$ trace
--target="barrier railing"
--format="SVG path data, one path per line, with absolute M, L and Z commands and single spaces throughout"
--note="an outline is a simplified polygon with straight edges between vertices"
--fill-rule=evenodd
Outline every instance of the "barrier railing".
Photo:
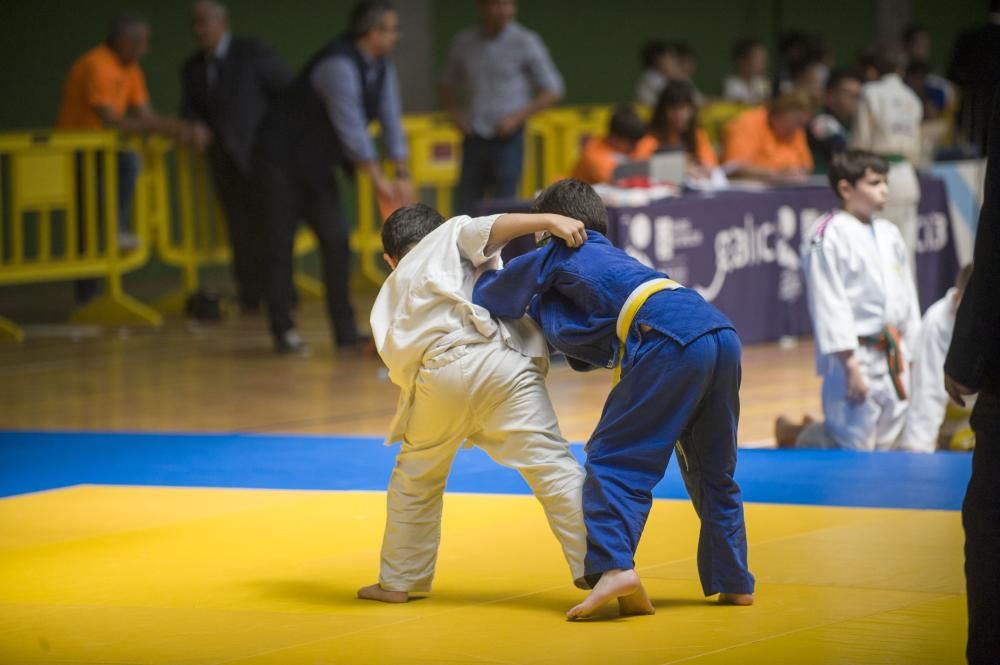
M 180 312 L 187 296 L 199 288 L 201 267 L 226 264 L 231 258 L 224 217 L 215 196 L 203 157 L 159 139 L 123 143 L 111 132 L 62 133 L 41 132 L 0 135 L 0 183 L 4 200 L 0 245 L 0 284 L 104 277 L 108 283 L 106 294 L 72 314 L 72 321 L 117 324 L 160 325 L 160 314 L 126 295 L 122 288 L 121 275 L 146 264 L 154 247 L 162 262 L 181 270 L 181 285 L 156 303 L 161 312 Z M 520 193 L 524 198 L 570 172 L 588 135 L 605 135 L 611 110 L 610 105 L 553 108 L 533 116 L 526 128 L 525 158 Z M 452 216 L 454 190 L 459 178 L 462 138 L 443 113 L 406 116 L 403 123 L 410 144 L 410 175 L 421 199 L 431 202 L 446 217 Z M 377 285 L 385 278 L 381 258 L 381 217 L 370 180 L 360 173 L 356 179 L 358 220 L 350 245 L 358 255 L 360 274 Z M 118 239 L 116 158 L 125 148 L 141 155 L 142 167 L 137 178 L 130 231 L 138 238 L 138 247 L 126 253 L 117 251 Z M 294 279 L 301 293 L 322 296 L 322 282 L 298 270 Z M 702 123 L 717 128 L 738 109 L 725 106 L 702 113 Z M 296 239 L 296 256 L 312 252 L 317 241 L 305 228 Z M 0 335 L 22 337 L 19 328 L 0 318 Z
M 122 275 L 145 264 L 149 257 L 149 230 L 142 215 L 133 215 L 129 232 L 135 235 L 136 244 L 126 252 L 119 249 L 118 189 L 118 159 L 123 147 L 112 132 L 69 133 L 44 131 L 0 135 L 0 186 L 2 190 L 0 212 L 0 285 L 98 278 L 106 280 L 104 293 L 72 314 L 71 321 L 158 326 L 163 322 L 160 314 L 126 294 L 122 285 Z M 0 333 L 23 340 L 23 332 L 10 321 L 3 320 Z M 135 207 L 144 205 L 142 197 L 136 196 Z

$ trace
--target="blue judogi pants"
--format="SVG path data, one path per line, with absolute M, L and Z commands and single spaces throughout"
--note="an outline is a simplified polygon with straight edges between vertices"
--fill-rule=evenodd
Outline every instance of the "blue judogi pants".
M 679 455 L 683 479 L 701 523 L 697 557 L 700 580 L 705 594 L 754 592 L 754 579 L 748 569 L 746 533 L 740 488 L 734 479 L 737 451 L 741 345 L 734 330 L 721 329 L 703 335 L 685 347 L 655 331 L 643 333 L 641 342 L 628 345 L 621 380 L 611 391 L 599 423 L 587 446 L 586 477 L 583 494 L 584 517 L 588 535 L 585 568 L 587 582 L 594 585 L 606 570 L 634 568 L 634 556 L 652 504 L 652 489 L 663 477 L 676 441 L 685 454 Z

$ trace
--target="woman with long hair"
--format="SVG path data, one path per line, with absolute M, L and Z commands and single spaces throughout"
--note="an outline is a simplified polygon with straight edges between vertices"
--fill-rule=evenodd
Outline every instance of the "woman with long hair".
M 718 159 L 706 134 L 698 125 L 694 90 L 690 85 L 682 82 L 672 81 L 663 89 L 654 108 L 647 133 L 636 152 L 648 154 L 672 151 L 683 151 L 687 158 L 689 177 L 700 178 L 707 177 L 712 169 L 718 166 Z

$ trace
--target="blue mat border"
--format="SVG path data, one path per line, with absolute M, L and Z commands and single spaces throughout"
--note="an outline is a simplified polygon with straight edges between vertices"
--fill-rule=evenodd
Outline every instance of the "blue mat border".
M 255 434 L 197 434 L 0 431 L 0 498 L 82 484 L 317 490 L 385 490 L 398 448 L 384 446 L 376 437 Z M 736 476 L 747 502 L 829 506 L 959 510 L 971 470 L 970 454 L 857 453 L 845 451 L 741 449 Z M 477 448 L 459 451 L 448 485 L 448 491 L 500 494 L 526 494 L 530 491 L 517 473 L 498 466 Z M 674 459 L 666 476 L 653 493 L 657 498 L 680 499 L 687 497 Z M 573 445 L 573 452 L 582 462 L 585 456 L 582 446 Z

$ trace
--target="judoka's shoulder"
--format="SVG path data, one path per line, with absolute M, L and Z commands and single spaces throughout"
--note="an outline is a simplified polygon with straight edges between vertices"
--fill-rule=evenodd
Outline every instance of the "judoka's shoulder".
M 809 233 L 810 245 L 814 247 L 824 245 L 829 245 L 841 241 L 850 231 L 853 226 L 858 221 L 851 215 L 841 210 L 833 210 L 819 217 L 813 224 Z

